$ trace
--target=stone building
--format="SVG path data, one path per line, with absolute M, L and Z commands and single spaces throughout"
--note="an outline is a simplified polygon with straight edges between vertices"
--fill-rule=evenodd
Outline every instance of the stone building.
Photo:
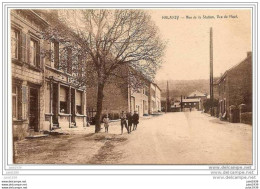
M 230 107 L 233 106 L 236 110 L 237 108 L 236 112 L 238 112 L 239 105 L 244 104 L 246 108 L 245 108 L 244 112 L 252 112 L 252 53 L 248 52 L 246 58 L 241 62 L 236 65 L 225 72 L 217 82 L 218 86 L 218 95 L 217 95 L 219 99 L 219 113 L 221 118 L 225 119 L 230 120 L 231 116 L 231 111 Z M 236 120 L 239 121 L 239 118 Z
M 150 83 L 150 87 L 149 104 L 149 114 L 154 114 L 152 113 L 160 112 L 161 110 L 161 90 L 156 83 L 152 82 Z
M 11 18 L 11 45 L 12 79 L 12 111 L 13 133 L 15 138 L 22 138 L 28 135 L 36 132 L 37 133 L 44 130 L 50 130 L 55 127 L 68 128 L 72 126 L 85 126 L 85 116 L 86 103 L 85 96 L 85 90 L 77 88 L 70 82 L 72 75 L 59 69 L 59 44 L 54 42 L 52 43 L 45 41 L 41 38 L 40 33 L 51 24 L 34 11 L 25 9 L 23 10 L 12 10 L 10 14 Z M 41 54 L 42 50 L 51 48 L 54 48 L 53 55 L 55 60 L 49 60 Z
M 121 112 L 122 111 L 128 112 L 132 112 L 137 111 L 140 116 L 147 115 L 157 111 L 157 112 L 161 110 L 161 104 L 160 95 L 161 93 L 159 87 L 154 83 L 144 77 L 141 77 L 144 84 L 142 88 L 138 89 L 138 90 L 131 88 L 129 84 L 127 84 L 127 79 L 116 79 L 111 83 L 107 83 L 104 88 L 103 109 L 103 114 L 109 114 L 111 119 L 118 119 Z M 87 96 L 88 101 L 87 106 L 88 117 L 93 119 L 95 115 L 96 111 L 97 99 L 97 87 L 92 87 L 88 89 Z M 153 96 L 151 98 L 151 92 Z M 152 106 L 154 108 L 151 110 Z M 127 73 L 124 74 L 127 75 Z

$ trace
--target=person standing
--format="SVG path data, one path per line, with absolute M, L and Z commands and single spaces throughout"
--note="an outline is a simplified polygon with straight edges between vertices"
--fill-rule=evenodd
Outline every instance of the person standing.
M 133 115 L 134 114 L 130 113 L 128 115 L 128 133 L 131 133 L 132 129 L 133 121 Z
M 109 124 L 109 120 L 108 115 L 105 115 L 104 119 L 103 117 L 104 128 L 105 126 L 105 132 L 109 133 L 108 132 Z
M 126 119 L 126 115 L 124 111 L 123 110 L 120 116 L 121 122 L 121 134 L 123 134 L 123 126 L 124 128 L 124 125 L 127 130 L 128 131 L 127 123 Z
M 132 118 L 133 128 L 133 130 L 136 130 L 137 128 L 138 123 L 139 125 L 139 115 L 136 110 L 135 112 L 134 110 L 134 114 Z

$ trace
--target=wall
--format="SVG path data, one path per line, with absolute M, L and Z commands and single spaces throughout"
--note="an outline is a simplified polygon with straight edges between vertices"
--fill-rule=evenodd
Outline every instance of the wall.
M 247 112 L 252 112 L 252 57 L 250 53 L 249 56 L 244 60 L 240 63 L 234 67 L 228 70 L 225 74 L 220 80 L 218 87 L 219 93 L 219 106 L 222 100 L 223 103 L 225 99 L 226 103 L 226 106 L 225 106 L 227 114 L 227 120 L 230 120 L 230 112 L 229 108 L 232 104 L 238 107 L 241 104 L 246 104 L 247 110 Z
M 235 68 L 229 71 L 228 76 L 229 96 L 230 102 L 228 102 L 232 105 L 238 106 L 241 104 L 246 104 L 247 110 L 248 112 L 252 112 L 252 57 L 250 56 Z
M 17 60 L 12 58 L 12 73 L 13 85 L 19 81 L 19 88 L 21 95 L 20 99 L 18 99 L 19 103 L 20 111 L 21 116 L 17 120 L 13 118 L 13 136 L 17 139 L 21 139 L 28 135 L 29 135 L 29 106 L 30 100 L 29 95 L 30 87 L 35 87 L 38 91 L 38 112 L 35 113 L 38 115 L 38 123 L 37 128 L 42 131 L 44 119 L 44 106 L 45 100 L 44 96 L 43 75 L 43 69 L 44 61 L 39 57 L 37 67 L 29 63 L 29 46 L 31 38 L 36 39 L 40 48 L 42 47 L 42 40 L 37 36 L 39 31 L 43 30 L 44 24 L 31 11 L 27 10 L 11 10 L 11 29 L 13 30 L 19 31 L 19 36 L 18 51 L 19 55 Z
M 128 88 L 127 86 L 121 87 L 113 83 L 109 83 L 111 84 L 106 84 L 104 88 L 103 108 L 103 113 L 119 113 L 122 111 L 128 111 Z M 95 110 L 96 110 L 97 100 L 97 87 L 92 87 L 87 89 L 87 109 L 90 110 L 93 108 Z

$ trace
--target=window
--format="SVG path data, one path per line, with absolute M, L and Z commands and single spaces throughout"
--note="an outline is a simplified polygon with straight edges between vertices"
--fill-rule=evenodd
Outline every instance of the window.
M 12 114 L 13 118 L 19 119 L 18 118 L 18 90 L 17 86 L 13 86 L 12 89 Z
M 145 101 L 143 101 L 143 106 L 144 110 L 147 110 L 148 108 L 147 102 Z
M 148 96 L 148 88 L 149 87 L 145 86 L 145 95 Z
M 30 42 L 30 64 L 34 66 L 39 66 L 39 45 L 37 41 L 33 39 L 31 39 Z
M 153 109 L 156 109 L 156 105 L 155 101 L 152 101 L 153 107 Z
M 19 40 L 20 32 L 18 30 L 14 29 L 12 29 L 11 34 L 11 43 L 12 53 L 11 51 L 12 55 L 12 58 L 17 59 L 19 58 Z
M 21 87 L 18 85 L 13 85 L 12 88 L 12 115 L 13 119 L 18 120 L 20 117 L 21 119 Z
M 66 88 L 62 86 L 60 86 L 60 112 L 63 113 L 68 113 L 68 105 L 67 94 L 68 92 Z
M 151 89 L 151 96 L 155 98 L 155 90 L 153 89 Z
M 76 114 L 82 114 L 82 92 L 78 91 L 76 91 Z

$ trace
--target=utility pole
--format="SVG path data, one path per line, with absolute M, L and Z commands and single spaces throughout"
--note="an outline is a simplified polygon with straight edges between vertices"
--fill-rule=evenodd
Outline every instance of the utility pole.
M 183 96 L 181 94 L 181 113 L 183 109 Z
M 167 91 L 166 104 L 166 112 L 170 111 L 169 110 L 169 105 L 170 107 L 169 102 L 170 104 L 169 99 L 169 90 L 168 79 L 167 82 Z
M 215 115 L 214 114 L 214 103 L 213 105 L 214 101 L 213 86 L 213 35 L 212 26 L 210 29 L 210 102 L 211 112 L 211 116 Z

